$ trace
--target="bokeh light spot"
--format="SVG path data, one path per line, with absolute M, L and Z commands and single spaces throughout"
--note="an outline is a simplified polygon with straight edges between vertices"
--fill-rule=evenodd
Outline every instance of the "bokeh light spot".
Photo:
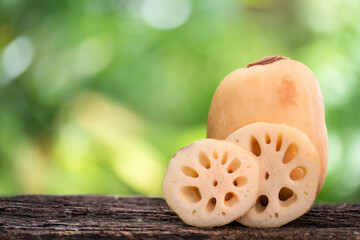
M 75 126 L 70 124 L 65 124 L 60 130 L 58 136 L 55 147 L 55 152 L 60 161 L 70 169 L 76 171 L 80 169 L 86 165 L 87 158 L 86 157 L 90 149 L 90 141 L 88 137 L 85 133 Z
M 5 49 L 2 56 L 2 63 L 4 78 L 0 79 L 0 84 L 4 85 L 9 83 L 24 72 L 28 68 L 32 61 L 33 57 L 33 49 L 32 44 L 29 38 L 24 36 L 20 36 L 10 43 Z
M 354 88 L 356 81 L 352 75 L 347 72 L 343 72 L 334 64 L 322 64 L 315 72 L 316 76 L 318 77 L 320 86 L 322 90 L 325 103 L 328 106 L 332 106 L 336 107 L 345 104 L 351 95 L 351 93 Z
M 61 57 L 48 56 L 43 59 L 37 64 L 35 68 L 34 75 L 35 85 L 38 90 L 38 93 L 43 96 L 52 96 L 62 90 L 68 81 L 69 76 L 68 71 L 68 67 L 65 67 L 66 65 L 65 59 L 61 59 Z
M 75 54 L 74 63 L 73 69 L 76 77 L 81 79 L 82 78 L 86 78 L 98 73 L 106 67 L 110 62 L 112 56 L 111 53 L 111 48 L 109 44 L 103 38 L 99 37 L 92 37 L 85 40 L 77 49 Z
M 142 6 L 141 12 L 142 16 L 146 23 L 155 28 L 164 30 L 173 29 L 178 27 L 185 23 L 189 17 L 192 9 L 191 2 L 188 0 L 145 0 Z

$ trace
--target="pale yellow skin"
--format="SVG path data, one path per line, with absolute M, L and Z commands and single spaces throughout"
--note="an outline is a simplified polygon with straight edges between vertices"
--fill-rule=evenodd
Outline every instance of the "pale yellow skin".
M 211 104 L 208 117 L 207 134 L 207 138 L 225 139 L 229 134 L 246 125 L 257 122 L 283 123 L 297 128 L 306 134 L 318 150 L 321 162 L 321 174 L 318 187 L 318 192 L 320 191 L 324 182 L 326 174 L 328 158 L 328 136 L 325 122 L 324 105 L 322 95 L 317 81 L 311 70 L 301 63 L 290 59 L 285 59 L 263 65 L 257 65 L 236 70 L 229 74 L 221 83 L 216 91 Z

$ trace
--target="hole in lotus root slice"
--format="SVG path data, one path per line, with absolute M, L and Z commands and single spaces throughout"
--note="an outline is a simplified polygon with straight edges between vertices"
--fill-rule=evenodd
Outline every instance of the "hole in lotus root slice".
M 297 198 L 297 194 L 294 193 L 292 197 L 289 198 L 285 201 L 280 201 L 280 205 L 284 207 L 288 207 L 289 206 L 295 202 L 296 202 L 298 197 Z M 308 195 L 306 192 L 305 195 Z
M 248 179 L 248 178 L 244 176 L 240 176 L 236 178 L 235 178 L 233 182 L 233 185 L 236 187 L 241 187 L 245 185 L 247 183 Z
M 199 176 L 198 172 L 194 169 L 188 166 L 183 166 L 181 169 L 181 170 L 185 175 L 193 178 L 197 178 Z
M 294 195 L 294 191 L 286 187 L 284 187 L 279 191 L 279 195 L 278 196 L 281 201 L 286 201 Z
M 239 159 L 238 158 L 234 158 L 230 164 L 229 165 L 227 169 L 227 172 L 230 174 L 234 172 L 239 169 L 239 168 L 241 165 L 241 163 Z
M 204 167 L 207 169 L 208 169 L 212 166 L 211 165 L 210 161 L 207 155 L 202 151 L 200 151 L 199 156 L 199 163 Z
M 201 200 L 202 198 L 198 187 L 192 186 L 183 186 L 181 189 L 181 191 L 186 200 L 191 203 L 195 203 Z
M 306 174 L 306 168 L 301 166 L 300 167 L 294 168 L 291 172 L 289 176 L 290 176 L 291 180 L 296 181 L 301 180 Z
M 250 140 L 251 153 L 252 152 L 253 152 L 255 156 L 259 157 L 261 154 L 261 150 L 260 145 L 257 139 L 253 136 L 252 136 Z
M 298 152 L 298 146 L 294 143 L 293 143 L 289 145 L 283 157 L 283 163 L 286 164 L 292 161 L 296 156 Z
M 265 210 L 269 203 L 269 200 L 267 196 L 266 195 L 262 195 L 260 196 L 259 196 L 255 204 L 254 209 L 258 212 L 263 212 Z
M 230 207 L 237 203 L 239 200 L 238 196 L 234 193 L 233 192 L 230 192 L 226 193 L 224 200 L 225 200 L 225 205 L 229 207 Z
M 225 151 L 223 155 L 221 160 L 221 164 L 224 165 L 226 162 L 228 158 L 228 151 Z
M 214 198 L 210 198 L 206 206 L 206 211 L 208 212 L 212 212 L 216 206 L 216 198 L 212 197 Z
M 268 132 L 267 134 L 266 132 L 265 136 L 265 140 L 266 144 L 270 144 L 271 143 L 271 139 Z
M 265 172 L 265 179 L 267 180 L 269 177 L 269 173 L 267 172 Z
M 283 138 L 282 134 L 279 134 L 278 137 L 276 147 L 276 151 L 280 151 L 282 144 L 282 138 Z
M 216 150 L 214 150 L 213 153 L 213 157 L 214 159 L 218 159 L 218 154 Z

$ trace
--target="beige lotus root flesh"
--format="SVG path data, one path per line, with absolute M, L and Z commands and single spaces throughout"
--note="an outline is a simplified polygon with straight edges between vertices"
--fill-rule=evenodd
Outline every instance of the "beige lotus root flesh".
M 187 224 L 200 227 L 208 227 L 224 225 L 242 216 L 248 212 L 254 204 L 258 195 L 260 172 L 260 168 L 256 157 L 249 151 L 244 148 L 225 140 L 203 139 L 195 142 L 187 147 L 180 149 L 170 161 L 163 180 L 162 188 L 164 197 L 168 204 L 180 217 Z
M 238 220 L 242 224 L 252 227 L 279 227 L 297 218 L 307 212 L 310 208 L 315 200 L 320 173 L 320 162 L 317 150 L 307 136 L 297 129 L 283 124 L 261 123 L 253 123 L 242 128 L 229 135 L 227 139 L 233 142 L 241 145 L 253 152 L 258 158 L 261 170 L 260 177 L 261 175 L 259 195 L 253 208 L 243 217 Z

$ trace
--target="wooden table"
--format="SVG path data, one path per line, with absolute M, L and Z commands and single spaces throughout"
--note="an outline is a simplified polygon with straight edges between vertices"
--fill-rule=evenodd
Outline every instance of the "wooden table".
M 124 197 L 91 195 L 71 196 L 26 195 L 24 196 L 4 197 L 0 198 L 0 239 L 79 239 L 100 238 L 121 239 L 125 238 L 160 239 L 257 239 L 265 238 L 274 239 L 360 239 L 360 204 L 315 204 L 310 211 L 300 218 L 280 228 L 270 229 L 257 229 L 249 228 L 235 222 L 222 227 L 208 228 L 197 228 L 184 224 L 175 213 L 171 211 L 163 199 L 151 197 Z

